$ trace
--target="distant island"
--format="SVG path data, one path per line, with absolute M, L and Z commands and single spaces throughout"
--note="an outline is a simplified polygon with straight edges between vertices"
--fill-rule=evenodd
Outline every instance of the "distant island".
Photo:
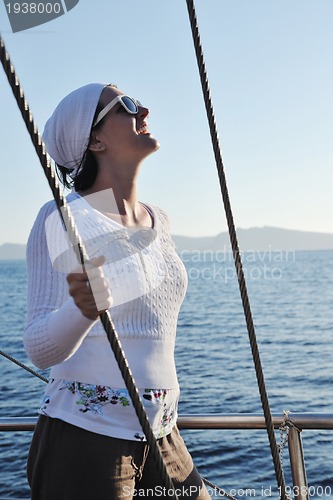
M 0 260 L 21 260 L 25 259 L 26 245 L 22 244 L 17 244 L 5 243 L 0 246 Z
M 241 251 L 262 251 L 269 250 L 273 251 L 322 250 L 333 250 L 333 233 L 308 232 L 265 226 L 237 230 L 238 240 Z M 195 251 L 199 252 L 204 251 L 229 251 L 230 247 L 229 236 L 227 232 L 222 232 L 215 236 L 203 237 L 192 237 L 177 235 L 173 235 L 173 239 L 175 243 L 178 252 L 191 251 Z M 0 246 L 0 260 L 21 260 L 25 259 L 26 244 L 17 244 L 5 243 Z
M 242 252 L 249 251 L 267 251 L 265 250 L 280 251 L 315 250 L 326 250 L 333 249 L 333 233 L 310 232 L 265 226 L 246 229 L 237 228 L 237 234 L 239 246 Z M 215 236 L 209 237 L 190 237 L 174 235 L 173 239 L 176 245 L 178 251 L 230 251 L 230 241 L 228 232 L 222 232 Z

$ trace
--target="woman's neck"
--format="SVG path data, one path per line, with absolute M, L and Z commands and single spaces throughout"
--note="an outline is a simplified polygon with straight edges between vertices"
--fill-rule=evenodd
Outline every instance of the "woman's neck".
M 95 182 L 92 187 L 87 190 L 79 192 L 91 206 L 105 215 L 121 223 L 125 226 L 147 226 L 151 227 L 152 224 L 151 217 L 143 205 L 139 203 L 137 195 L 137 183 L 136 181 L 137 175 L 128 175 L 128 170 L 123 173 L 117 174 L 118 171 L 103 175 L 103 171 L 98 175 Z

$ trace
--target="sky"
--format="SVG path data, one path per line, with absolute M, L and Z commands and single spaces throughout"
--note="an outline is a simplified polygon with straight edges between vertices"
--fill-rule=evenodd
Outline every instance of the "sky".
M 333 233 L 333 139 L 333 63 L 333 1 L 327 0 L 196 0 L 195 4 L 221 144 L 228 189 L 236 228 L 271 226 L 308 231 Z M 121 0 L 80 0 L 78 5 L 64 15 L 44 25 L 12 34 L 3 1 L 0 5 L 0 30 L 40 132 L 59 100 L 74 89 L 91 82 L 116 83 L 121 90 L 139 100 L 150 109 L 150 130 L 160 141 L 161 149 L 146 160 L 140 173 L 139 196 L 141 201 L 160 206 L 170 215 L 172 234 L 195 236 L 216 235 L 227 228 L 196 62 L 185 0 Z M 0 201 L 1 223 L 0 243 L 26 243 L 31 227 L 40 207 L 52 196 L 2 68 L 0 68 Z

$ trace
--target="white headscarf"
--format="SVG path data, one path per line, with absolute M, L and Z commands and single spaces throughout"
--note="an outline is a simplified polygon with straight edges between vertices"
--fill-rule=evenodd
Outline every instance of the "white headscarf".
M 93 120 L 98 102 L 102 92 L 106 85 L 98 83 L 93 83 L 84 86 L 72 92 L 62 99 L 47 122 L 42 137 L 47 149 L 47 151 L 56 163 L 67 168 L 73 176 L 77 173 L 81 164 L 83 157 L 88 146 Z

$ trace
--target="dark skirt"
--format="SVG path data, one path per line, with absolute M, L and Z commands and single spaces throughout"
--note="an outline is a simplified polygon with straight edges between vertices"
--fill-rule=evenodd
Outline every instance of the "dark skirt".
M 32 500 L 111 500 L 139 498 L 170 498 L 170 495 L 161 482 L 156 466 L 146 443 L 114 438 L 94 433 L 75 426 L 58 419 L 40 416 L 36 426 L 28 457 L 27 474 L 30 487 Z M 170 434 L 158 440 L 164 461 L 177 493 L 179 499 L 206 499 L 210 498 L 194 465 L 191 457 L 176 427 Z

